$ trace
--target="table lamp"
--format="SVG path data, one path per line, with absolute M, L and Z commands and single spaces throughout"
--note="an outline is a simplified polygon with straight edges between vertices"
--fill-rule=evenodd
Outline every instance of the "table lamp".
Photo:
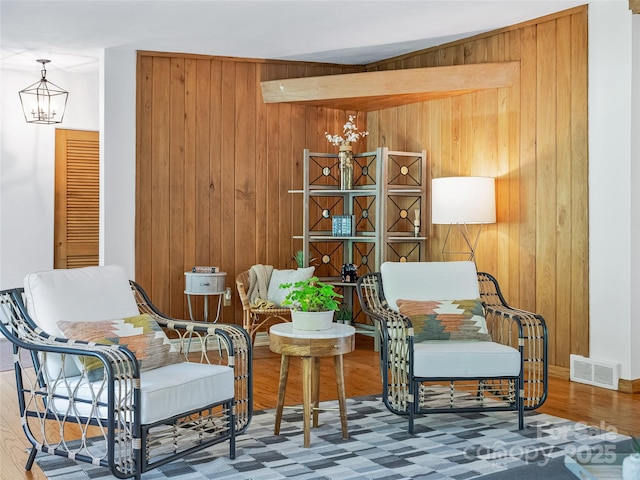
M 490 177 L 459 176 L 436 178 L 432 180 L 432 224 L 449 224 L 442 248 L 443 260 L 446 254 L 463 254 L 468 255 L 468 260 L 475 260 L 475 252 L 482 227 L 485 223 L 496 223 L 495 184 L 495 179 Z M 447 245 L 453 224 L 456 224 L 469 251 L 447 251 Z M 475 224 L 479 225 L 475 238 L 471 237 L 468 225 Z

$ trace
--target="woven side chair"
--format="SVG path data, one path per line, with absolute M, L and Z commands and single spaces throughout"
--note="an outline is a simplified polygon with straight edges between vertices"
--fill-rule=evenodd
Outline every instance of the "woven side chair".
M 247 332 L 237 325 L 201 323 L 172 319 L 161 314 L 138 284 L 129 280 L 123 267 L 107 266 L 42 272 L 26 276 L 25 287 L 0 291 L 0 330 L 13 344 L 15 377 L 23 430 L 32 447 L 25 469 L 30 471 L 38 451 L 109 468 L 114 477 L 139 479 L 144 472 L 219 443 L 228 442 L 230 458 L 235 458 L 235 438 L 249 427 L 253 407 L 252 384 L 252 350 Z M 69 331 L 87 331 L 86 339 L 68 335 Z M 32 364 L 23 365 L 24 353 L 28 353 Z M 94 340 L 107 331 L 107 341 Z
M 395 414 L 408 416 L 408 432 L 413 433 L 415 416 L 432 413 L 468 412 L 510 410 L 517 412 L 519 429 L 524 428 L 524 411 L 535 409 L 543 404 L 547 395 L 547 332 L 544 319 L 539 315 L 510 307 L 503 298 L 496 279 L 487 273 L 477 273 L 474 262 L 385 262 L 378 272 L 366 274 L 358 279 L 356 288 L 362 309 L 378 328 L 381 336 L 380 365 L 383 384 L 383 400 L 388 409 Z M 401 313 L 398 305 L 412 304 L 414 309 L 429 307 L 463 299 L 474 299 L 475 308 L 480 310 L 478 316 L 486 326 L 482 340 L 439 339 L 452 335 L 436 318 L 435 309 L 407 315 Z M 461 322 L 460 318 L 449 317 L 455 322 Z M 473 335 L 479 335 L 473 326 Z
M 243 311 L 243 328 L 248 332 L 252 345 L 255 341 L 256 334 L 262 329 L 267 329 L 271 324 L 291 321 L 291 312 L 289 308 L 274 307 L 270 308 L 261 308 L 252 307 L 248 298 L 249 284 L 249 271 L 244 271 L 237 275 L 236 280 L 236 285 L 239 296 L 241 300 Z

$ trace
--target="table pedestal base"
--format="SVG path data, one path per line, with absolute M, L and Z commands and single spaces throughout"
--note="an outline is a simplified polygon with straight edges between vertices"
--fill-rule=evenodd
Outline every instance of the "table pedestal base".
M 303 418 L 304 448 L 310 447 L 311 414 L 313 413 L 313 427 L 318 428 L 319 402 L 319 373 L 320 357 L 315 357 L 306 356 L 301 357 L 302 365 L 303 399 Z M 343 365 L 343 355 L 333 356 L 335 369 L 340 416 L 343 439 L 349 439 L 348 430 Z M 274 434 L 279 435 L 287 383 L 290 359 L 290 355 L 282 355 L 276 412 Z
M 272 325 L 269 336 L 271 350 L 282 355 L 279 381 L 274 434 L 279 434 L 291 356 L 301 357 L 302 366 L 303 416 L 304 448 L 310 447 L 310 432 L 313 413 L 313 427 L 318 427 L 319 398 L 320 358 L 324 356 L 332 356 L 334 360 L 342 433 L 344 439 L 349 439 L 347 420 L 345 389 L 343 370 L 343 354 L 351 352 L 355 347 L 355 329 L 351 326 L 340 324 L 334 324 L 330 330 L 316 331 L 308 331 L 294 330 L 291 323 Z

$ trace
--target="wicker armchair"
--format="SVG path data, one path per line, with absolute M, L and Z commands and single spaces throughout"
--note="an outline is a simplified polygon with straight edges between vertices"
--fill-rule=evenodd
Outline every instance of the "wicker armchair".
M 252 345 L 255 341 L 256 334 L 262 329 L 266 329 L 274 323 L 287 322 L 291 322 L 291 312 L 289 308 L 274 307 L 268 308 L 258 307 L 252 307 L 248 298 L 249 284 L 249 271 L 244 271 L 237 275 L 236 280 L 236 285 L 239 296 L 241 300 L 243 311 L 243 328 L 248 332 Z
M 474 262 L 431 262 L 397 263 L 387 262 L 381 266 L 380 272 L 367 274 L 358 279 L 357 291 L 362 308 L 378 328 L 381 336 L 380 363 L 383 386 L 383 400 L 388 409 L 395 414 L 408 416 L 410 434 L 414 429 L 414 417 L 421 414 L 451 412 L 471 412 L 497 410 L 512 410 L 517 412 L 520 430 L 524 425 L 524 411 L 539 408 L 547 397 L 547 333 L 544 319 L 539 315 L 510 307 L 503 298 L 496 279 L 487 273 L 476 273 Z M 490 341 L 416 340 L 417 333 L 410 318 L 400 313 L 396 303 L 397 299 L 428 300 L 456 299 L 480 297 Z
M 32 447 L 25 469 L 30 471 L 38 451 L 107 467 L 118 478 L 141 477 L 142 473 L 218 443 L 229 442 L 229 457 L 235 459 L 235 437 L 248 428 L 252 413 L 252 374 L 251 345 L 246 331 L 235 325 L 217 324 L 213 325 L 167 318 L 156 309 L 140 286 L 129 281 L 122 267 L 108 266 L 46 272 L 30 275 L 25 280 L 25 287 L 0 292 L 0 330 L 13 344 L 16 383 L 23 429 Z M 135 357 L 132 339 L 129 348 L 117 344 L 119 336 L 110 344 L 51 334 L 41 326 L 54 320 L 53 329 L 64 324 L 96 333 L 104 325 L 125 325 L 131 314 L 142 323 L 133 324 L 148 335 L 148 325 L 153 324 L 157 330 L 150 335 L 165 345 L 179 362 L 145 369 L 146 356 Z M 22 351 L 29 352 L 33 365 L 23 365 Z M 57 316 L 72 321 L 54 323 Z

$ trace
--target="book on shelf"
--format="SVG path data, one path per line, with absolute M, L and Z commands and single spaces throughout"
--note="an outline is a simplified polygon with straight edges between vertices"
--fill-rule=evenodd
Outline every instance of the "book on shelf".
M 213 266 L 194 266 L 192 269 L 192 273 L 219 273 L 219 267 Z
M 332 218 L 332 235 L 340 237 L 349 237 L 355 235 L 354 228 L 355 224 L 353 215 L 333 215 Z

